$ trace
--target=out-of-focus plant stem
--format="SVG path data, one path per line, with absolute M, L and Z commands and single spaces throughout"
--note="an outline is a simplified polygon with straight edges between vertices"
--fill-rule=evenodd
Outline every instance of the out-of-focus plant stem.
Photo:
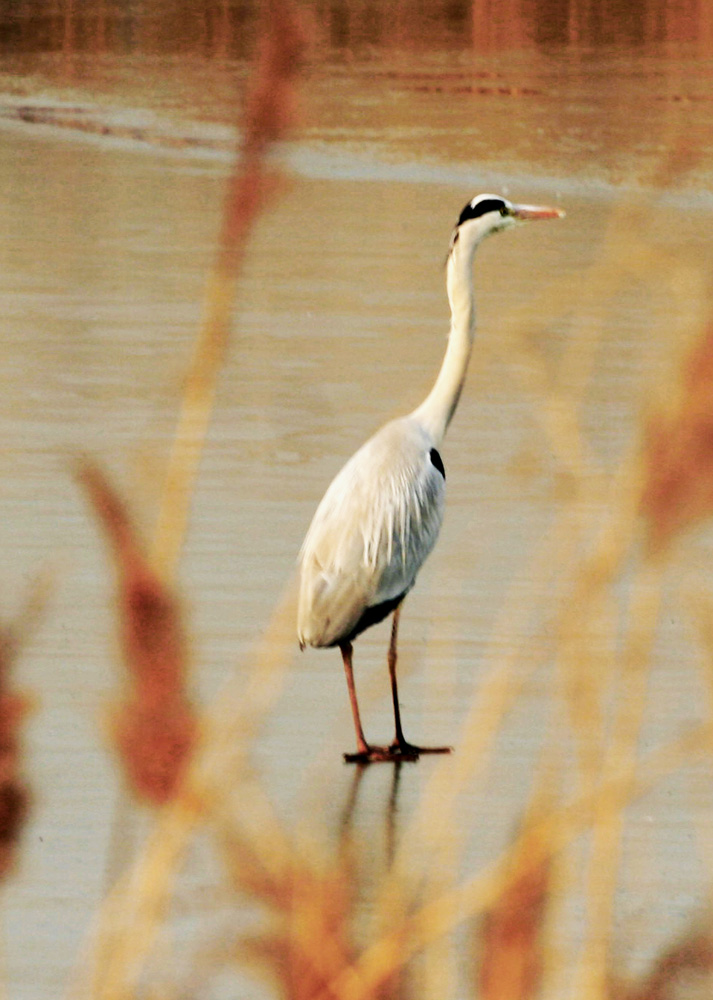
M 151 563 L 163 580 L 169 581 L 174 578 L 186 534 L 191 500 L 213 409 L 218 375 L 226 354 L 240 270 L 250 232 L 275 184 L 265 165 L 265 154 L 271 143 L 284 134 L 292 117 L 293 95 L 292 85 L 300 66 L 305 39 L 297 14 L 291 4 L 271 0 L 265 4 L 264 26 L 254 83 L 246 104 L 241 155 L 228 182 L 221 229 L 215 261 L 206 283 L 202 321 L 186 380 L 176 431 L 167 466 L 151 554 Z

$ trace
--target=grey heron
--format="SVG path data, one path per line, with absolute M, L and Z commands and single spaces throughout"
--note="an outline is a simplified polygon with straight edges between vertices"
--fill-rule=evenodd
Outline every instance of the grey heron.
M 426 399 L 411 413 L 386 423 L 351 457 L 332 481 L 315 513 L 300 552 L 300 584 L 297 631 L 300 647 L 340 647 L 356 734 L 356 753 L 343 755 L 347 761 L 414 760 L 422 753 L 446 753 L 451 747 L 418 747 L 406 741 L 401 724 L 396 675 L 398 625 L 402 602 L 414 584 L 418 572 L 436 542 L 442 522 L 445 497 L 445 468 L 439 451 L 463 388 L 475 332 L 473 262 L 475 250 L 484 238 L 522 221 L 559 218 L 565 213 L 556 208 L 514 204 L 498 195 L 479 194 L 464 206 L 452 235 L 446 268 L 451 321 L 446 351 L 437 379 Z M 373 746 L 366 742 L 360 717 L 352 665 L 353 641 L 360 633 L 393 613 L 388 659 L 396 737 L 389 746 Z

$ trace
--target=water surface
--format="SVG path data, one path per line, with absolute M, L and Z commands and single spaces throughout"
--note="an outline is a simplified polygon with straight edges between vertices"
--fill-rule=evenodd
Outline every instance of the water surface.
M 385 418 L 417 406 L 438 370 L 448 321 L 442 265 L 452 225 L 464 201 L 483 188 L 566 207 L 566 220 L 509 234 L 482 247 L 476 266 L 480 333 L 468 385 L 444 450 L 450 498 L 442 538 L 403 611 L 402 704 L 408 735 L 426 742 L 452 742 L 483 677 L 488 648 L 508 649 L 540 631 L 551 610 L 530 569 L 532 553 L 567 501 L 567 481 L 542 424 L 522 356 L 499 347 L 509 317 L 532 308 L 533 351 L 550 369 L 591 320 L 599 326 L 580 417 L 594 464 L 612 476 L 636 436 L 639 414 L 668 357 L 690 283 L 711 273 L 712 63 L 697 34 L 656 31 L 614 19 L 580 38 L 524 20 L 507 46 L 498 23 L 482 38 L 469 14 L 455 24 L 441 13 L 418 35 L 407 19 L 369 27 L 357 3 L 341 28 L 335 8 L 316 9 L 319 45 L 306 74 L 300 124 L 278 153 L 288 184 L 256 231 L 241 286 L 234 342 L 223 374 L 181 573 L 193 641 L 196 688 L 208 699 L 240 668 L 292 573 L 299 545 L 321 493 L 345 459 Z M 238 46 L 232 26 L 184 49 L 187 30 L 180 20 L 171 48 L 168 22 L 117 17 L 99 47 L 96 20 L 77 21 L 69 39 L 54 24 L 40 37 L 19 20 L 0 60 L 0 297 L 3 361 L 0 533 L 5 613 L 10 614 L 37 570 L 50 566 L 57 585 L 45 623 L 21 662 L 18 681 L 42 698 L 27 740 L 27 770 L 36 798 L 18 873 L 5 891 L 8 995 L 26 1000 L 56 995 L 67 981 L 91 915 L 138 833 L 102 734 L 102 714 L 117 688 L 111 574 L 98 534 L 69 471 L 72 456 L 84 450 L 100 458 L 128 494 L 148 533 L 195 330 L 235 136 L 235 95 L 243 92 L 250 31 Z M 287 688 L 256 750 L 270 793 L 289 825 L 312 803 L 335 841 L 347 821 L 364 847 L 364 913 L 435 762 L 369 770 L 359 779 L 340 761 L 352 738 L 339 654 L 296 650 Z M 637 967 L 684 925 L 706 898 L 705 867 L 694 840 L 711 821 L 711 784 L 693 767 L 633 808 L 615 920 L 623 965 Z M 558 715 L 551 664 L 533 673 L 501 733 L 486 784 L 459 804 L 469 872 L 494 857 L 507 841 L 525 803 L 534 763 L 546 741 L 557 747 Z M 701 718 L 702 684 L 692 664 L 680 668 L 686 627 L 675 601 L 658 638 L 645 734 L 648 747 Z M 597 259 L 619 206 L 639 206 L 636 235 L 669 254 L 670 273 L 627 283 L 604 308 L 590 302 L 577 318 L 575 310 L 585 271 Z M 358 641 L 356 660 L 367 733 L 379 741 L 390 737 L 383 624 Z M 498 613 L 514 592 L 536 616 L 503 626 Z M 571 277 L 571 305 L 539 294 L 562 275 Z M 581 913 L 562 934 L 576 939 Z M 573 752 L 564 726 L 560 752 Z

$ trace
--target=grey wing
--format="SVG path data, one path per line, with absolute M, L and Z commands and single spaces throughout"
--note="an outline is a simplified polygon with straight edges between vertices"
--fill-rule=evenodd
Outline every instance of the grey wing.
M 434 465 L 428 441 L 420 430 L 396 421 L 370 440 L 343 468 L 329 488 L 317 510 L 302 549 L 298 634 L 302 645 L 331 646 L 350 634 L 366 610 L 398 597 L 410 589 L 423 562 L 433 548 L 442 523 L 445 494 L 445 481 L 440 460 Z

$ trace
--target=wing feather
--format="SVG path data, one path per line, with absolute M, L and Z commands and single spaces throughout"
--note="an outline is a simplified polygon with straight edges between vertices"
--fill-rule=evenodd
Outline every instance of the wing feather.
M 442 522 L 445 493 L 444 479 L 429 459 L 431 443 L 425 431 L 408 416 L 387 424 L 350 459 L 334 479 L 318 507 L 300 553 L 301 579 L 298 631 L 300 643 L 320 646 L 333 645 L 352 630 L 367 608 L 391 600 L 410 589 L 420 567 L 435 543 Z

